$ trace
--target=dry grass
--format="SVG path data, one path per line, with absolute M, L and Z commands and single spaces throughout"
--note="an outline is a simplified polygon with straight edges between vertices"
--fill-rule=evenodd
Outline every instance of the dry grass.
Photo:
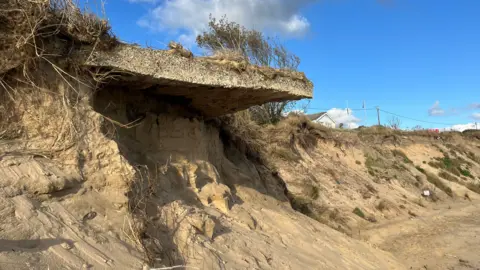
M 471 183 L 473 182 L 469 183 L 466 186 L 467 188 L 476 193 L 480 194 L 480 184 L 476 183 Z
M 267 164 L 268 162 L 265 157 L 266 139 L 266 134 L 262 128 L 252 120 L 249 111 L 245 110 L 229 115 L 221 117 L 218 120 L 219 127 L 222 140 L 226 145 L 232 144 L 243 153 L 255 161 Z
M 432 174 L 428 173 L 426 173 L 427 179 L 427 181 L 431 183 L 438 188 L 443 191 L 448 195 L 451 197 L 453 197 L 453 192 L 451 188 L 449 187 L 441 180 L 436 176 Z
M 228 145 L 232 143 L 250 158 L 262 163 L 272 165 L 272 159 L 279 158 L 286 161 L 295 161 L 302 158 L 301 151 L 311 151 L 316 147 L 319 140 L 325 139 L 333 137 L 327 129 L 320 125 L 313 123 L 307 118 L 303 116 L 294 115 L 287 118 L 274 125 L 261 126 L 254 122 L 249 111 L 245 110 L 228 116 L 220 117 L 216 123 L 219 125 L 223 142 Z
M 368 183 L 364 186 L 368 189 L 367 190 L 373 194 L 379 193 L 378 192 L 372 184 Z
M 331 133 L 324 127 L 318 124 L 311 122 L 306 116 L 300 115 L 293 115 L 276 124 L 278 125 L 271 125 L 266 127 L 266 132 L 268 136 L 269 142 L 281 146 L 292 149 L 293 151 L 297 151 L 296 147 L 299 146 L 307 151 L 313 149 L 317 144 L 319 139 L 325 139 L 331 137 Z
M 319 188 L 316 186 L 312 184 L 305 184 L 305 186 L 303 188 L 304 192 L 303 193 L 307 195 L 311 200 L 316 200 L 319 198 L 320 194 Z
M 382 199 L 376 206 L 376 209 L 380 211 L 384 211 L 388 210 L 392 207 L 392 203 L 386 200 Z
M 438 175 L 440 177 L 449 181 L 458 183 L 459 181 L 459 179 L 453 175 L 445 171 L 440 171 Z
M 426 172 L 422 167 L 418 166 L 414 167 L 419 171 L 424 174 L 426 174 Z
M 97 49 L 109 48 L 118 42 L 111 33 L 110 28 L 106 20 L 102 20 L 87 10 L 80 10 L 71 0 L 27 1 L 5 0 L 0 5 L 1 38 L 0 45 L 0 74 L 29 62 L 33 59 L 47 57 L 51 59 L 61 56 L 63 48 L 58 48 L 58 44 L 52 44 L 58 42 L 58 38 L 71 41 L 70 46 L 75 43 L 84 44 L 89 44 Z
M 404 152 L 400 150 L 395 149 L 391 151 L 393 152 L 391 153 L 395 156 L 393 157 L 400 157 L 404 163 L 413 163 L 407 156 Z
M 81 50 L 81 46 L 86 46 L 85 52 L 110 47 L 116 43 L 116 39 L 110 33 L 110 28 L 107 22 L 98 18 L 91 13 L 78 9 L 71 0 L 27 1 L 6 0 L 0 4 L 0 105 L 0 139 L 9 140 L 20 138 L 24 136 L 46 136 L 44 123 L 48 123 L 55 117 L 62 120 L 57 126 L 61 130 L 56 130 L 57 134 L 50 147 L 65 145 L 80 141 L 83 125 L 79 111 L 84 104 L 84 98 L 91 93 L 80 92 L 81 88 L 91 88 L 92 85 L 87 78 L 91 78 L 91 74 L 82 71 L 70 56 L 73 48 Z M 31 128 L 27 131 L 21 123 L 28 121 L 32 126 L 38 125 L 36 131 Z

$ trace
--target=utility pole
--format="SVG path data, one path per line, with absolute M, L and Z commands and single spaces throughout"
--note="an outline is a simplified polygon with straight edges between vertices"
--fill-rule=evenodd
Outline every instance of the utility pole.
M 367 115 L 365 101 L 364 99 L 362 106 L 362 107 L 364 110 L 364 126 L 367 126 L 368 122 L 367 124 Z
M 376 107 L 377 111 L 378 123 L 379 127 L 381 125 L 380 118 L 380 111 L 378 110 L 380 110 L 379 106 Z

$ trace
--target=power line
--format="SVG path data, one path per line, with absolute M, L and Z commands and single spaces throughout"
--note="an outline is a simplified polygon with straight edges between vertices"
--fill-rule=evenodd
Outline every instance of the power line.
M 349 111 L 358 111 L 371 110 L 375 110 L 375 108 L 358 109 L 354 109 L 348 108 Z M 325 109 L 327 108 L 318 108 L 308 107 L 308 109 L 319 110 L 327 111 L 332 109 L 334 108 Z M 339 109 L 344 110 L 344 109 L 339 108 Z
M 448 123 L 433 122 L 421 120 L 405 116 L 400 115 L 390 112 L 381 109 L 379 110 L 385 113 L 393 115 L 399 117 L 407 119 L 414 121 L 426 123 L 433 124 L 437 124 L 441 125 L 452 126 L 456 124 Z
M 379 111 L 392 115 L 402 118 L 408 119 L 413 121 L 431 124 L 443 125 L 448 126 L 452 126 L 456 124 L 451 123 L 447 123 L 437 122 L 427 121 L 413 118 L 406 116 L 401 115 L 391 112 L 380 109 L 379 110 Z M 376 110 L 376 108 L 368 108 L 362 109 L 364 108 L 358 109 L 354 109 L 348 108 L 349 111 L 367 111 Z M 309 107 L 308 109 L 316 110 L 327 111 L 331 110 L 332 108 L 327 109 L 325 108 L 317 108 Z

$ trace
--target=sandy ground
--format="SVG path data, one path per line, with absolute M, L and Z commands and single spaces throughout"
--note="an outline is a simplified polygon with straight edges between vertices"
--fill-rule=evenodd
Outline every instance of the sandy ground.
M 448 204 L 436 205 L 429 214 L 414 218 L 392 221 L 388 223 L 371 227 L 366 231 L 361 233 L 367 238 L 369 242 L 386 251 L 390 252 L 410 269 L 480 269 L 480 202 L 458 202 Z

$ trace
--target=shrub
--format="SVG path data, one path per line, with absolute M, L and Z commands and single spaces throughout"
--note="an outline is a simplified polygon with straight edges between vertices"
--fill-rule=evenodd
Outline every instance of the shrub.
M 406 155 L 403 151 L 395 149 L 393 151 L 392 149 L 392 154 L 396 157 L 401 157 L 404 163 L 413 163 Z
M 418 200 L 413 201 L 418 205 L 422 207 L 425 207 L 424 200 L 422 198 L 418 198 Z
M 365 219 L 365 215 L 361 209 L 357 207 L 353 210 L 353 213 L 362 218 Z
M 434 168 L 440 168 L 441 166 L 439 162 L 434 162 L 430 161 L 429 163 L 428 161 L 428 165 L 429 165 Z
M 451 188 L 446 185 L 436 176 L 429 173 L 426 174 L 427 177 L 427 181 L 431 183 L 438 188 L 443 191 L 448 195 L 451 197 L 453 197 L 453 192 Z
M 311 200 L 301 197 L 292 196 L 290 199 L 291 205 L 294 210 L 301 212 L 301 213 L 313 218 L 313 204 Z
M 299 157 L 298 156 L 295 152 L 290 149 L 285 148 L 281 147 L 276 147 L 272 149 L 272 152 L 277 156 L 286 161 L 297 161 Z
M 363 164 L 359 161 L 357 160 L 356 160 L 356 164 L 359 165 Z
M 459 168 L 460 173 L 464 176 L 465 176 L 469 177 L 473 179 L 474 178 L 472 174 L 471 174 L 469 170 L 465 169 Z
M 390 203 L 388 201 L 382 200 L 376 205 L 376 208 L 380 211 L 388 210 L 390 207 Z
M 425 170 L 419 166 L 416 166 L 416 169 L 421 172 L 421 173 L 426 174 Z
M 455 182 L 459 182 L 458 178 L 445 171 L 440 171 L 442 172 L 439 172 L 438 176 L 445 179 L 449 181 Z
M 480 184 L 470 183 L 469 182 L 466 186 L 467 188 L 476 193 L 480 194 Z
M 378 192 L 375 188 L 374 186 L 369 183 L 368 182 L 365 186 L 368 190 L 369 191 L 372 193 L 376 193 Z
M 319 198 L 319 188 L 317 186 L 310 184 L 309 184 L 305 186 L 304 189 L 308 197 L 312 199 L 313 200 L 315 200 Z
M 365 164 L 366 167 L 369 168 L 373 167 L 375 163 L 375 158 L 374 160 L 371 156 L 367 155 L 366 157 Z
M 229 21 L 226 17 L 218 19 L 210 17 L 206 31 L 197 36 L 196 40 L 198 47 L 206 50 L 212 54 L 216 54 L 225 51 L 232 51 L 242 56 L 242 60 L 252 64 L 264 67 L 270 67 L 276 70 L 296 70 L 300 62 L 300 58 L 296 55 L 288 51 L 286 47 L 273 38 L 267 37 L 259 31 L 252 29 L 248 29 L 238 23 Z M 277 123 L 283 118 L 283 114 L 295 107 L 295 101 L 282 101 L 280 102 L 271 102 L 249 108 L 253 120 L 260 124 L 273 124 Z

